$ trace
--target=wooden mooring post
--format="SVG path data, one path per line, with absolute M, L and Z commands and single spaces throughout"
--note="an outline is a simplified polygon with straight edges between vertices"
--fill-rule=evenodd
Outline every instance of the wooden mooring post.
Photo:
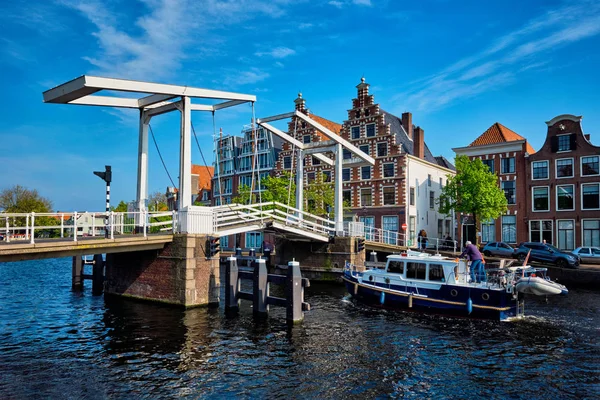
M 87 279 L 92 280 L 92 295 L 101 295 L 104 290 L 104 271 L 105 263 L 101 254 L 94 254 L 92 262 L 86 262 L 85 258 L 78 256 L 73 256 L 72 267 L 72 291 L 83 291 L 83 282 Z M 85 266 L 90 264 L 92 265 L 92 274 L 85 274 Z
M 268 314 L 270 305 L 286 307 L 286 321 L 295 322 L 303 320 L 305 311 L 310 311 L 310 305 L 304 302 L 304 288 L 310 285 L 308 279 L 302 278 L 299 263 L 294 261 L 288 263 L 287 275 L 268 274 L 265 259 L 257 259 L 252 263 L 253 271 L 239 271 L 236 257 L 227 257 L 226 274 L 225 306 L 226 312 L 235 312 L 239 310 L 240 299 L 252 301 L 254 314 L 259 316 Z M 270 296 L 270 284 L 284 285 L 285 298 Z M 252 280 L 252 292 L 241 291 L 241 279 Z

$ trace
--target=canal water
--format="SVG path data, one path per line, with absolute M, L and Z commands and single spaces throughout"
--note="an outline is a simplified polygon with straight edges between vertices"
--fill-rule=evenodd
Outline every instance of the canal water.
M 0 264 L 0 399 L 52 398 L 94 399 L 171 398 L 304 398 L 308 399 L 377 398 L 459 398 L 590 399 L 600 397 L 600 292 L 572 289 L 568 297 L 528 298 L 526 304 L 527 318 L 518 322 L 478 321 L 372 309 L 348 300 L 342 286 L 312 283 L 305 296 L 312 308 L 301 325 L 286 327 L 284 309 L 274 309 L 266 320 L 253 320 L 250 305 L 244 305 L 237 317 L 225 317 L 223 308 L 182 310 L 151 304 L 119 300 L 105 301 L 104 296 L 91 296 L 89 282 L 83 294 L 70 292 L 71 260 L 60 259 Z

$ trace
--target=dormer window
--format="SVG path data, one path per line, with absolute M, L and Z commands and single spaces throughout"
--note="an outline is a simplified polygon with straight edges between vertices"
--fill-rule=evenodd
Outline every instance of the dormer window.
M 356 118 L 360 118 L 361 114 L 360 110 L 356 110 Z
M 371 114 L 370 113 L 369 109 L 365 109 L 364 116 L 367 117 Z

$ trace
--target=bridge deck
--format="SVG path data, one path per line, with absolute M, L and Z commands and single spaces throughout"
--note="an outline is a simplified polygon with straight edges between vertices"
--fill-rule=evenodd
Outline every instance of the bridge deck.
M 34 244 L 23 241 L 0 242 L 0 262 L 18 261 L 51 258 L 109 253 L 162 249 L 166 243 L 172 242 L 173 238 L 173 234 L 153 234 L 146 237 L 142 235 L 137 235 L 118 237 L 111 239 L 106 239 L 102 237 L 89 237 L 79 238 L 76 243 L 72 238 L 58 239 L 37 239 Z

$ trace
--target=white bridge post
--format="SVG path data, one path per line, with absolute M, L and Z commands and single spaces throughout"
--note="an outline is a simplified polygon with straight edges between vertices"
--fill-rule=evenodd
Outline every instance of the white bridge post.
M 335 161 L 335 175 L 334 198 L 334 215 L 335 227 L 336 235 L 339 236 L 343 235 L 343 203 L 342 180 L 342 171 L 343 149 L 341 144 L 336 144 Z

